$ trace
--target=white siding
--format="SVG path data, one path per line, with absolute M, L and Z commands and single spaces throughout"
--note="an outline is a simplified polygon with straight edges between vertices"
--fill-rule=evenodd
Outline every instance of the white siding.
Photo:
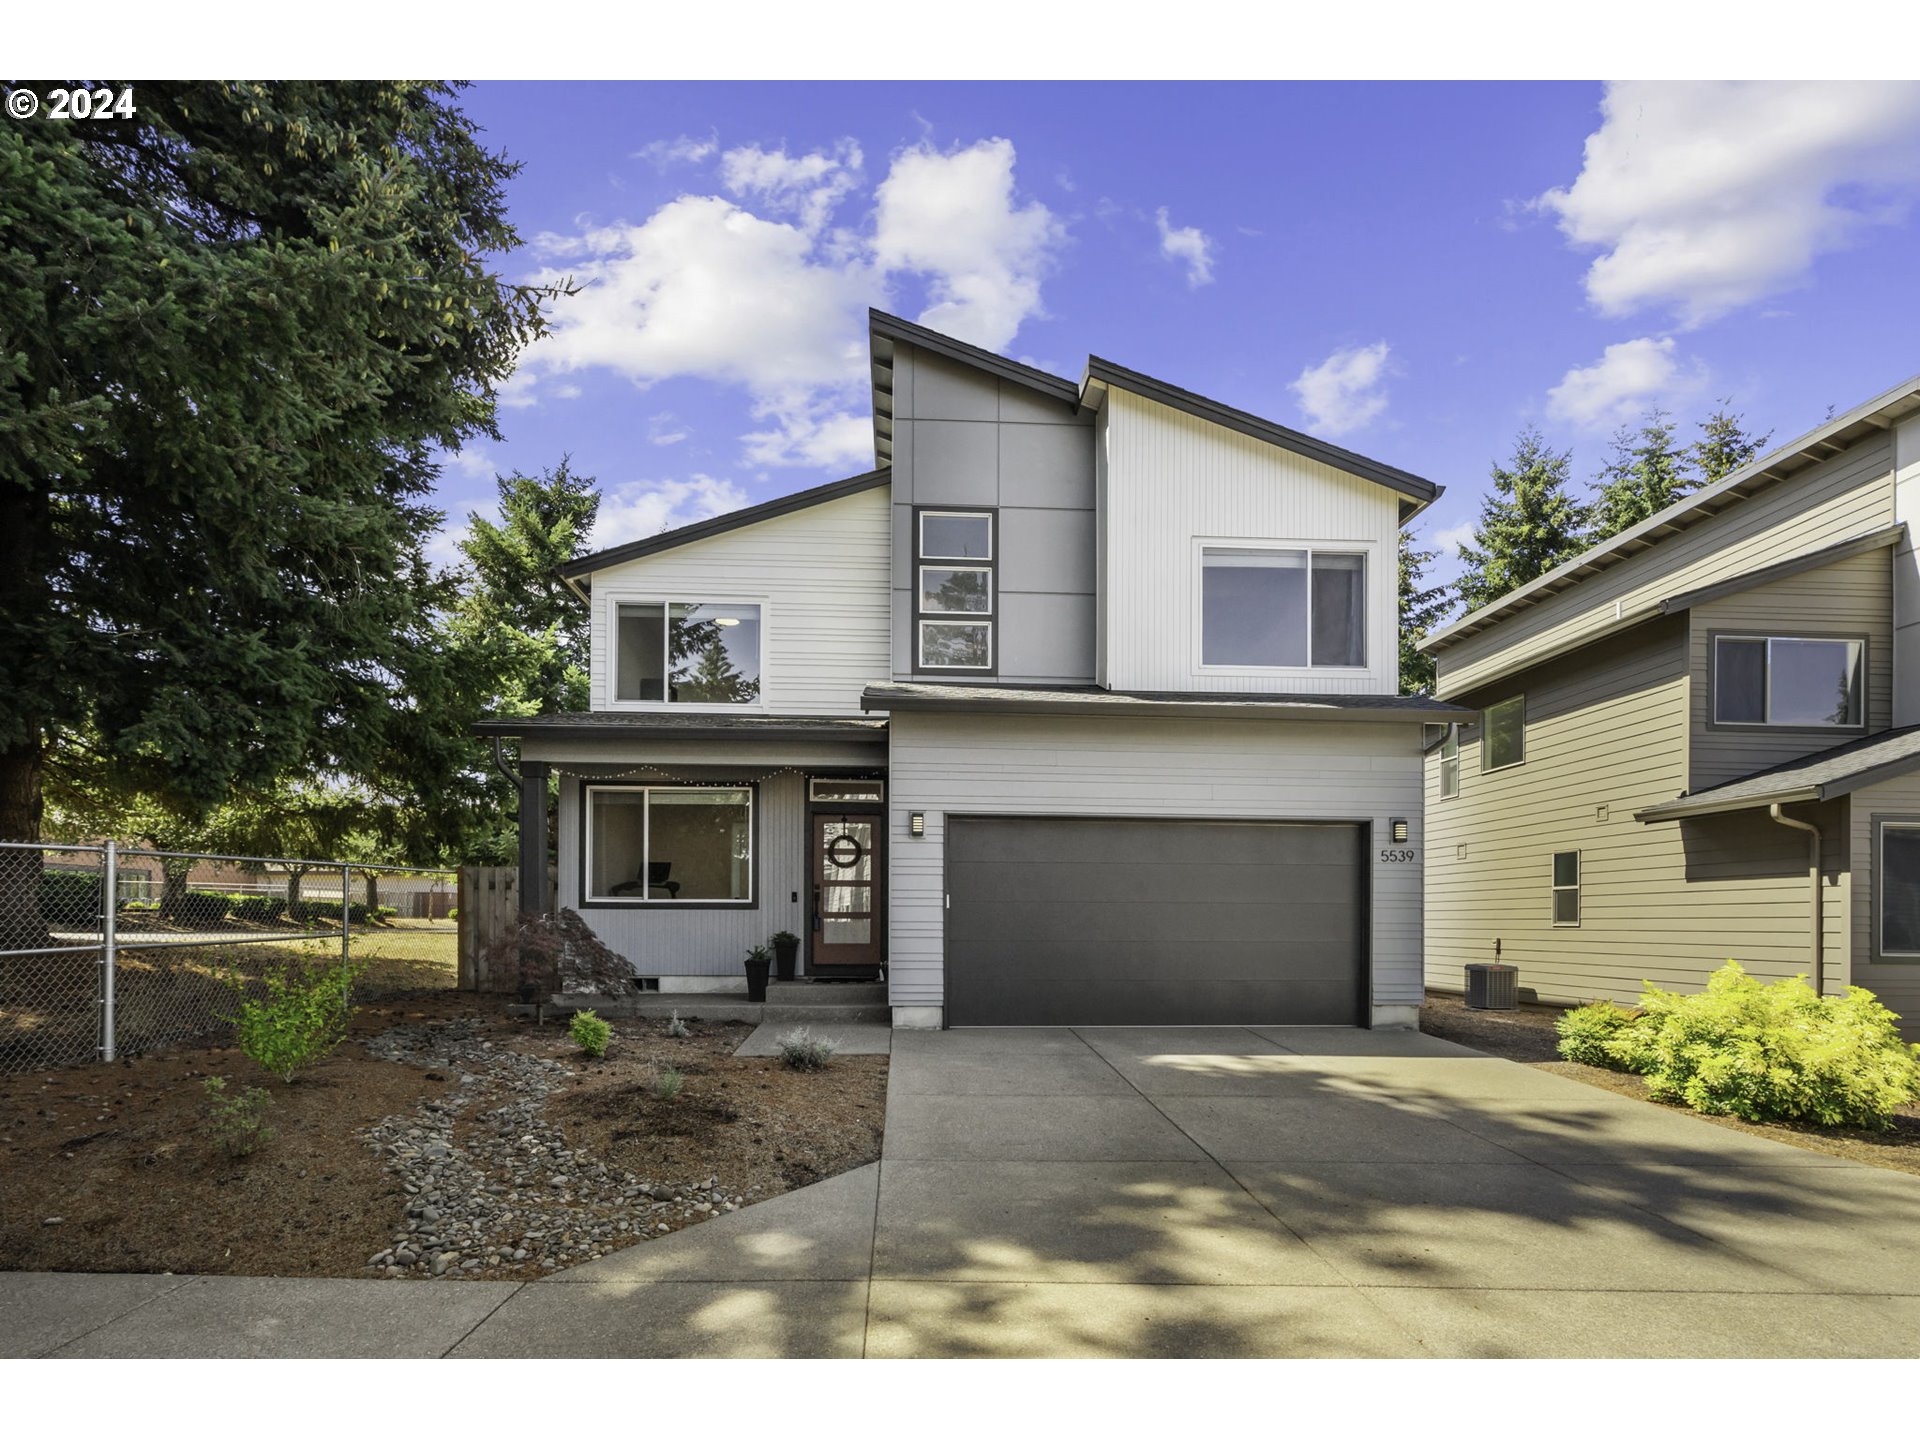
M 1104 683 L 1123 690 L 1337 693 L 1394 693 L 1398 688 L 1396 627 L 1398 495 L 1386 488 L 1116 388 L 1109 391 L 1100 435 L 1104 473 L 1102 529 Z M 1234 674 L 1201 671 L 1197 646 L 1197 537 L 1278 541 L 1352 542 L 1369 547 L 1367 669 Z
M 882 486 L 596 572 L 592 577 L 591 707 L 596 710 L 635 708 L 612 702 L 610 608 L 622 596 L 693 601 L 757 601 L 767 607 L 761 711 L 779 714 L 858 714 L 861 690 L 889 674 L 888 621 L 890 548 L 888 488 Z
M 1421 864 L 1379 864 L 1390 818 L 1405 817 L 1413 825 L 1410 844 L 1420 855 L 1421 728 L 1415 725 L 1221 720 L 1134 720 L 896 713 L 891 727 L 891 1003 L 897 1007 L 943 1005 L 943 855 L 945 814 L 1345 820 L 1371 822 L 1373 1005 L 1413 1006 L 1421 999 Z M 907 817 L 916 810 L 927 817 L 924 838 L 911 838 Z

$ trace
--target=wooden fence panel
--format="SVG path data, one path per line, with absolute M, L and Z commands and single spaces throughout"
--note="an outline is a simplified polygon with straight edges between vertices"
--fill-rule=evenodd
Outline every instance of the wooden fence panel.
M 515 988 L 512 975 L 485 973 L 479 957 L 486 948 L 517 925 L 520 914 L 517 867 L 463 867 L 458 874 L 458 988 L 492 993 Z

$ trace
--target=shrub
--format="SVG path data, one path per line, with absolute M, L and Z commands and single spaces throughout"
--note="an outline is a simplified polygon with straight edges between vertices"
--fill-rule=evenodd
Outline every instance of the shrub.
M 90 922 L 102 912 L 102 877 L 100 871 L 74 871 L 42 868 L 38 890 L 40 912 L 46 924 L 55 928 Z
M 665 1034 L 670 1038 L 688 1038 L 691 1033 L 687 1025 L 680 1019 L 676 1008 L 671 1013 L 665 1029 Z
M 277 923 L 285 917 L 286 907 L 285 897 L 247 894 L 233 897 L 230 913 L 238 921 L 266 924 Z
M 265 998 L 246 997 L 243 976 L 230 981 L 241 996 L 238 1013 L 227 1018 L 235 1025 L 237 1043 L 245 1054 L 264 1069 L 291 1084 L 298 1071 L 323 1059 L 340 1043 L 352 1012 L 351 991 L 366 964 L 329 962 L 315 965 L 289 964 L 283 971 L 264 977 Z
M 450 907 L 448 911 L 447 918 L 452 919 L 457 919 L 459 914 L 457 905 L 456 907 Z
M 210 1076 L 203 1079 L 203 1088 L 208 1097 L 209 1111 L 208 1131 L 218 1149 L 231 1159 L 250 1155 L 257 1146 L 274 1138 L 277 1132 L 266 1122 L 266 1113 L 272 1103 L 271 1095 L 256 1087 L 246 1087 L 234 1094 L 227 1094 L 227 1081 L 222 1077 Z
M 611 1025 L 589 1009 L 577 1011 L 573 1016 L 569 1028 L 569 1035 L 590 1059 L 604 1058 L 612 1033 Z
M 176 922 L 187 925 L 210 925 L 218 922 L 227 916 L 231 904 L 230 897 L 223 893 L 200 890 L 190 890 L 180 898 L 173 917 Z
M 1622 1068 L 1618 1057 L 1611 1052 L 1610 1045 L 1635 1020 L 1635 1012 L 1605 1001 L 1599 1001 L 1564 1012 L 1556 1022 L 1560 1054 L 1567 1060 L 1608 1068 Z
M 669 1101 L 675 1099 L 684 1086 L 684 1075 L 674 1067 L 669 1066 L 663 1068 L 657 1075 L 654 1088 L 656 1096 L 662 1100 Z
M 838 1049 L 838 1042 L 823 1036 L 815 1036 L 807 1027 L 798 1027 L 778 1037 L 777 1044 L 784 1063 L 793 1070 L 816 1071 L 824 1068 Z

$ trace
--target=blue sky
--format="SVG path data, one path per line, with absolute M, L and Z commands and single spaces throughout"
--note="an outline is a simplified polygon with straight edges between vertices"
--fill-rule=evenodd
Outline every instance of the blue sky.
M 463 101 L 495 146 L 524 163 L 509 208 L 528 245 L 506 262 L 514 276 L 571 274 L 588 286 L 556 309 L 557 332 L 526 355 L 501 408 L 502 437 L 449 458 L 439 496 L 454 526 L 490 500 L 495 469 L 542 469 L 567 452 L 606 492 L 600 542 L 607 545 L 869 468 L 864 312 L 870 302 L 1077 379 L 1089 351 L 1414 471 L 1449 487 L 1420 525 L 1428 541 L 1457 538 L 1476 514 L 1490 464 L 1529 421 L 1573 452 L 1583 481 L 1597 469 L 1615 424 L 1659 403 L 1689 426 L 1721 396 L 1780 441 L 1920 370 L 1912 200 L 1920 186 L 1920 85 L 1637 84 L 478 84 Z

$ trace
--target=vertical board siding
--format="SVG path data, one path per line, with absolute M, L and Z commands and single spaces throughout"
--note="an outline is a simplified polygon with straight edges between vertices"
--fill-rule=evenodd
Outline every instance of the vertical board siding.
M 581 825 L 584 785 L 595 782 L 575 775 L 562 776 L 558 808 L 558 892 L 560 905 L 577 910 L 606 945 L 630 961 L 641 976 L 742 976 L 746 949 L 767 943 L 772 934 L 784 928 L 802 936 L 803 956 L 807 933 L 805 905 L 789 899 L 795 893 L 807 895 L 805 778 L 786 772 L 759 781 L 756 792 L 756 906 L 743 909 L 694 909 L 581 907 Z M 738 771 L 715 773 L 713 780 L 738 780 Z
M 1520 692 L 1527 698 L 1526 760 L 1519 766 L 1481 774 L 1477 725 L 1462 739 L 1459 795 L 1439 798 L 1437 749 L 1427 757 L 1426 971 L 1429 985 L 1458 990 L 1466 963 L 1492 961 L 1497 937 L 1502 959 L 1520 966 L 1520 984 L 1549 1002 L 1634 1001 L 1644 980 L 1680 990 L 1695 990 L 1730 957 L 1767 979 L 1808 972 L 1806 836 L 1772 824 L 1764 812 L 1643 826 L 1632 812 L 1679 795 L 1687 786 L 1690 708 L 1688 619 L 1662 619 L 1462 698 L 1475 705 Z M 1582 852 L 1582 915 L 1579 927 L 1554 927 L 1550 912 L 1552 854 L 1565 849 Z M 1844 804 L 1793 811 L 1824 826 L 1829 911 L 1845 886 Z M 1844 960 L 1845 932 L 1829 914 L 1825 944 L 1829 967 Z
M 1586 632 L 1611 625 L 1619 611 L 1631 612 L 1669 597 L 1853 538 L 1894 520 L 1893 451 L 1890 436 L 1860 441 L 1835 457 L 1732 505 L 1722 513 L 1584 580 L 1558 596 L 1517 612 L 1486 631 L 1442 648 L 1436 655 L 1440 677 L 1437 692 L 1444 698 L 1461 694 Z
M 1425 853 L 1420 827 L 1420 727 L 1389 724 L 959 716 L 911 713 L 894 715 L 891 730 L 891 1000 L 894 1005 L 944 1005 L 944 824 L 946 812 L 973 814 L 1368 821 L 1374 826 L 1370 861 L 1373 1005 L 1415 1006 L 1420 1000 L 1421 865 L 1378 862 L 1390 818 L 1408 818 L 1416 854 Z M 925 837 L 910 836 L 908 817 L 915 810 L 925 814 Z
M 761 600 L 768 608 L 762 692 L 764 712 L 781 714 L 859 714 L 859 697 L 865 686 L 888 672 L 889 490 L 881 486 L 597 572 L 591 578 L 591 705 L 594 710 L 623 709 L 612 702 L 609 596 L 620 594 L 693 601 L 711 598 Z
M 1855 792 L 1847 798 L 1851 808 L 1848 840 L 1853 881 L 1846 913 L 1851 921 L 1849 982 L 1873 991 L 1883 1003 L 1901 1017 L 1901 1031 L 1908 1041 L 1920 1042 L 1920 963 L 1875 962 L 1874 953 L 1878 878 L 1873 866 L 1875 817 L 1900 818 L 1920 816 L 1920 774 L 1899 777 Z
M 1892 722 L 1893 662 L 1892 631 L 1892 570 L 1889 550 L 1877 550 L 1693 608 L 1690 641 L 1692 763 L 1689 789 L 1697 791 L 1888 728 Z M 1866 729 L 1830 731 L 1712 727 L 1711 636 L 1725 631 L 1800 636 L 1865 637 L 1867 644 L 1863 711 Z
M 1104 593 L 1105 680 L 1115 690 L 1393 694 L 1398 686 L 1396 634 L 1398 495 L 1378 485 L 1119 389 L 1111 389 L 1104 410 L 1103 573 L 1120 579 Z M 1366 672 L 1347 670 L 1285 676 L 1199 672 L 1195 537 L 1370 543 Z
M 995 617 L 996 682 L 1089 684 L 1095 677 L 1095 507 L 1092 421 L 1071 405 L 901 343 L 895 349 L 893 502 L 894 522 L 892 675 L 902 680 L 914 679 L 915 506 L 992 507 L 998 511 Z M 962 683 L 974 676 L 927 676 Z

